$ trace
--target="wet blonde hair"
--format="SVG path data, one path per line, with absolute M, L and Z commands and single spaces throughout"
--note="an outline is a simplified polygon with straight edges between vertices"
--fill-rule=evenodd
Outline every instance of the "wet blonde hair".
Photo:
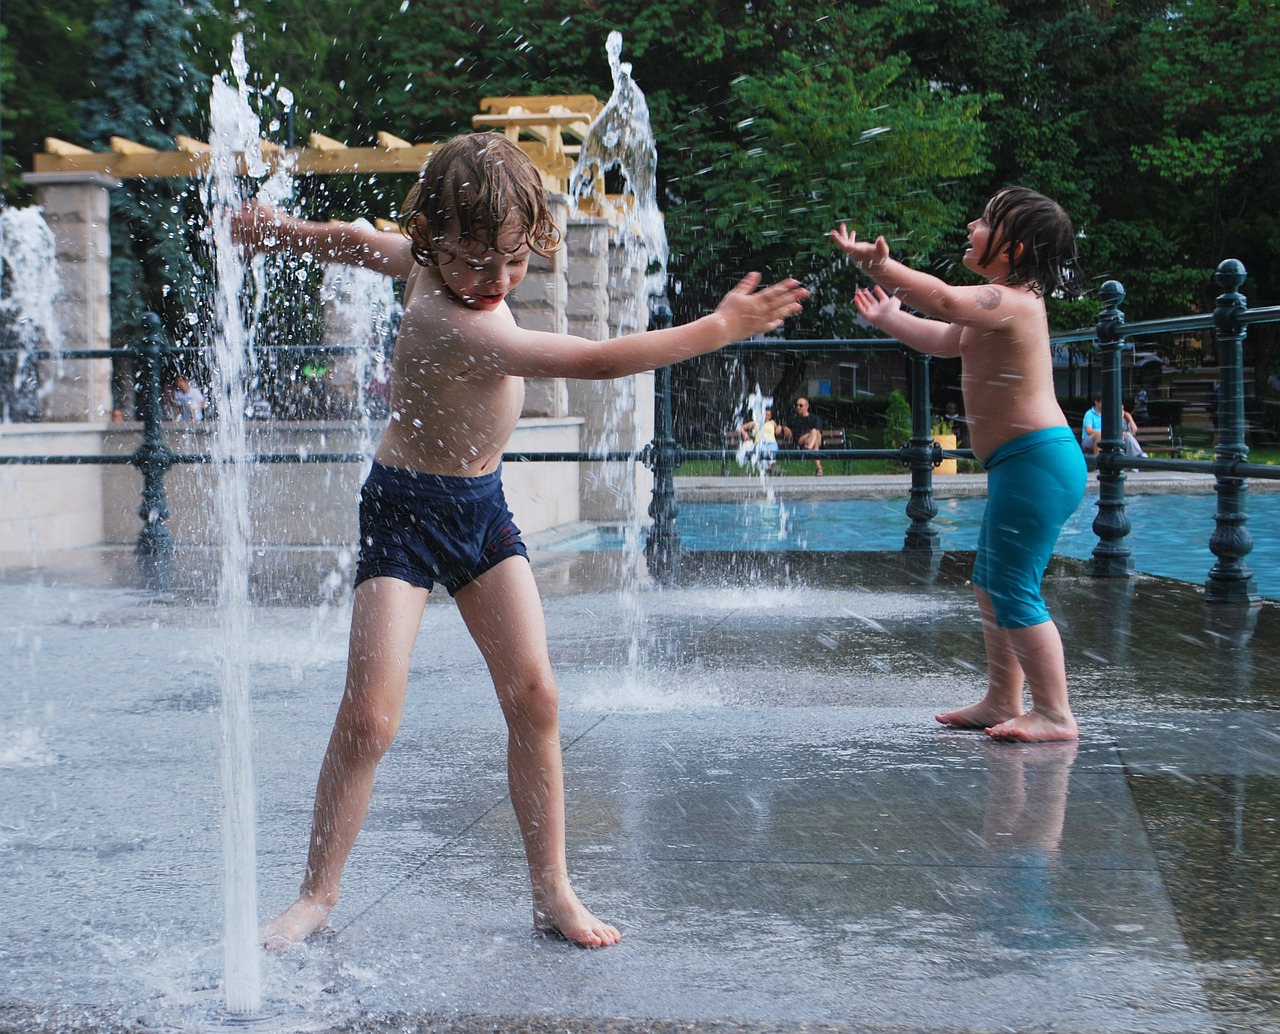
M 427 159 L 418 181 L 407 196 L 398 222 L 409 239 L 414 260 L 422 265 L 436 265 L 446 230 L 462 239 L 471 239 L 488 249 L 496 248 L 499 232 L 515 227 L 525 245 L 539 255 L 548 256 L 560 245 L 561 235 L 549 212 L 540 174 L 530 158 L 514 143 L 498 133 L 461 134 L 441 146 Z M 420 214 L 425 219 L 425 234 L 417 218 Z

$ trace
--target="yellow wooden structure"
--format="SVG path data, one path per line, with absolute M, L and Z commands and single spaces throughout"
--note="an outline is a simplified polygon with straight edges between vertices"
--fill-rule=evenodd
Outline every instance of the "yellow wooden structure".
M 479 113 L 471 119 L 476 129 L 502 133 L 521 147 L 539 168 L 548 191 L 565 192 L 586 129 L 604 105 L 592 95 L 566 95 L 562 96 L 482 98 Z M 54 138 L 45 138 L 45 151 L 34 156 L 35 173 L 99 173 L 119 179 L 201 177 L 208 172 L 211 155 L 209 144 L 180 135 L 171 151 L 157 150 L 117 136 L 110 139 L 110 151 L 97 152 Z M 412 143 L 387 132 L 378 132 L 374 146 L 353 147 L 318 133 L 312 133 L 307 147 L 289 149 L 265 140 L 260 143 L 262 157 L 272 171 L 282 167 L 297 175 L 417 173 L 439 143 Z

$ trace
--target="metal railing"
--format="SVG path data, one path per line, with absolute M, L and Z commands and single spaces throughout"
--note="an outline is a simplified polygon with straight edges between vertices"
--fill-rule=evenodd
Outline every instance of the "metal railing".
M 1124 342 L 1123 285 L 1108 280 L 1098 292 L 1104 308 L 1095 328 L 1051 335 L 1052 344 L 1091 340 L 1101 357 L 1103 390 L 1102 436 L 1097 455 L 1085 457 L 1090 468 L 1098 471 L 1099 503 L 1093 529 L 1099 540 L 1089 563 L 1090 574 L 1100 577 L 1128 577 L 1133 571 L 1131 552 L 1125 540 L 1131 530 L 1125 503 L 1125 469 L 1161 470 L 1213 474 L 1219 503 L 1209 547 L 1217 559 L 1206 578 L 1206 601 L 1213 603 L 1253 603 L 1259 599 L 1255 579 L 1245 560 L 1253 545 L 1245 509 L 1247 478 L 1280 479 L 1279 467 L 1249 463 L 1244 420 L 1243 343 L 1248 324 L 1280 321 L 1280 306 L 1249 311 L 1240 290 L 1246 275 L 1243 265 L 1233 258 L 1220 264 L 1214 277 L 1222 290 L 1212 314 L 1142 322 L 1128 328 L 1147 335 L 1213 329 L 1217 339 L 1220 381 L 1217 418 L 1218 437 L 1214 461 L 1126 456 L 1123 443 L 1121 357 Z M 972 450 L 942 450 L 932 439 L 930 428 L 930 356 L 903 348 L 911 363 L 911 438 L 899 449 L 823 449 L 822 459 L 886 459 L 899 461 L 910 470 L 911 482 L 906 512 L 911 521 L 904 538 L 903 553 L 929 563 L 941 553 L 931 472 L 945 458 L 972 459 Z M 678 513 L 673 484 L 674 472 L 685 460 L 724 457 L 728 450 L 684 450 L 670 434 L 670 371 L 659 371 L 655 441 L 645 450 L 644 461 L 655 471 L 654 499 L 649 512 L 654 521 L 645 550 L 652 575 L 667 581 L 677 579 L 682 552 L 676 522 Z M 764 341 L 740 343 L 732 349 L 782 352 L 887 347 L 898 344 L 883 338 L 857 342 L 811 341 Z M 813 460 L 814 452 L 781 450 L 778 457 Z
M 1092 341 L 1101 357 L 1103 389 L 1102 437 L 1097 455 L 1086 459 L 1099 476 L 1099 503 L 1093 529 L 1099 540 L 1088 569 L 1098 577 L 1128 577 L 1134 569 L 1126 539 L 1131 528 L 1125 510 L 1125 469 L 1162 470 L 1213 474 L 1219 502 L 1210 548 L 1217 559 L 1206 580 L 1206 599 L 1217 604 L 1257 601 L 1255 579 L 1244 561 L 1252 547 L 1245 509 L 1247 478 L 1280 479 L 1280 468 L 1249 463 L 1245 434 L 1242 348 L 1248 324 L 1280 321 L 1280 306 L 1249 311 L 1239 289 L 1245 278 L 1245 268 L 1235 259 L 1220 264 L 1215 277 L 1223 291 L 1212 314 L 1142 322 L 1127 329 L 1149 335 L 1214 329 L 1219 351 L 1218 440 L 1213 461 L 1124 455 L 1120 360 L 1124 342 L 1123 287 L 1116 280 L 1105 283 L 1098 293 L 1104 309 L 1095 328 L 1052 334 L 1053 344 Z M 130 455 L 0 455 L 0 464 L 132 464 L 144 477 L 139 514 L 143 523 L 135 548 L 139 567 L 151 584 L 167 584 L 174 554 L 163 478 L 172 465 L 214 463 L 210 453 L 175 453 L 165 443 L 161 403 L 161 370 L 172 353 L 158 316 L 148 313 L 137 353 L 143 434 L 139 447 Z M 903 553 L 929 563 L 941 556 L 932 484 L 933 470 L 944 458 L 973 459 L 971 449 L 942 450 L 931 438 L 930 357 L 886 338 L 810 340 L 765 339 L 735 343 L 728 351 L 807 352 L 901 351 L 910 360 L 911 436 L 897 449 L 823 449 L 822 459 L 898 461 L 911 472 Z M 656 371 L 655 438 L 641 450 L 515 451 L 504 453 L 503 462 L 641 462 L 654 472 L 654 487 L 648 510 L 652 522 L 644 548 L 650 574 L 663 583 L 678 580 L 682 556 L 674 476 L 687 459 L 725 459 L 735 454 L 729 449 L 687 449 L 674 439 L 670 367 Z M 246 459 L 253 463 L 356 463 L 369 459 L 364 453 L 298 452 L 253 454 Z M 24 358 L 122 359 L 121 348 L 23 352 Z M 670 325 L 670 310 L 658 306 L 652 314 L 652 326 Z M 778 458 L 813 460 L 813 452 L 781 449 Z M 306 351 L 353 354 L 356 347 L 308 347 Z

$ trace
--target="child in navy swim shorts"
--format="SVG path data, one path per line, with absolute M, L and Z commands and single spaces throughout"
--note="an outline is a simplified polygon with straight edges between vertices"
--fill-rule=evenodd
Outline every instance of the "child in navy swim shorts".
M 346 685 L 317 786 L 307 866 L 298 899 L 264 927 L 263 944 L 281 950 L 322 928 L 338 900 L 341 875 L 370 803 L 376 767 L 395 737 L 403 712 L 410 662 L 428 594 L 438 580 L 450 593 L 487 663 L 508 727 L 508 779 L 531 876 L 534 926 L 586 947 L 614 945 L 621 935 L 580 903 L 567 874 L 563 778 L 558 723 L 558 692 L 551 669 L 541 604 L 522 541 L 502 495 L 500 463 L 522 410 L 525 377 L 614 378 L 668 365 L 775 328 L 799 309 L 807 292 L 793 279 L 758 290 L 759 276 L 750 274 L 727 294 L 714 313 L 685 325 L 603 342 L 518 328 L 505 299 L 524 279 L 532 254 L 547 255 L 558 245 L 559 232 L 549 213 L 539 172 L 518 145 L 496 134 L 467 134 L 442 145 L 430 156 L 404 206 L 400 233 L 379 232 L 366 224 L 307 222 L 252 203 L 232 217 L 233 235 L 253 251 L 293 249 L 319 261 L 368 267 L 405 281 L 404 312 L 394 352 L 387 425 L 361 498 L 361 550 L 354 598 Z
M 831 234 L 836 242 L 875 282 L 873 289 L 858 288 L 854 305 L 864 318 L 914 349 L 942 357 L 960 357 L 963 396 L 972 449 L 988 470 L 988 496 L 973 577 L 989 668 L 987 693 L 978 703 L 937 715 L 938 721 L 951 726 L 985 729 L 991 737 L 1026 741 L 1077 740 L 1078 728 L 1070 707 L 1061 638 L 1040 593 L 1041 579 L 1060 530 L 1083 498 L 1087 471 L 1079 445 L 1055 399 L 1044 293 L 1074 290 L 1075 236 L 1070 219 L 1057 203 L 1024 187 L 1009 187 L 994 195 L 979 218 L 971 221 L 964 265 L 988 281 L 980 286 L 956 287 L 890 259 L 885 238 L 861 242 L 843 225 Z M 1033 707 L 1023 710 L 1024 679 L 1029 689 Z M 903 311 L 907 304 L 924 315 Z
M 360 503 L 360 551 L 355 580 L 356 586 L 373 577 L 391 577 L 430 591 L 438 580 L 452 596 L 500 562 L 512 556 L 527 557 L 527 551 L 505 501 L 499 471 L 470 478 L 456 478 L 375 464 L 362 489 Z

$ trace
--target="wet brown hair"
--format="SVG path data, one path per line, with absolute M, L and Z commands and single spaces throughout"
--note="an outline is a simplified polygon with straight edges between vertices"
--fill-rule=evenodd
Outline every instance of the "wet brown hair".
M 1026 286 L 1041 295 L 1059 291 L 1073 295 L 1080 293 L 1074 227 L 1067 213 L 1053 200 L 1026 187 L 1012 186 L 1001 190 L 989 202 L 984 217 L 990 229 L 987 245 L 979 261 L 981 265 L 986 265 L 1001 251 L 1008 257 L 1010 268 L 1008 283 Z
M 432 153 L 424 165 L 418 181 L 408 193 L 398 222 L 409 239 L 414 260 L 422 265 L 436 265 L 444 231 L 456 229 L 460 238 L 473 240 L 487 248 L 496 248 L 499 232 L 514 221 L 523 237 L 522 242 L 538 255 L 547 256 L 560 245 L 560 233 L 550 215 L 540 174 L 530 158 L 514 143 L 497 133 L 481 133 L 456 136 Z M 415 221 L 420 214 L 426 220 L 425 236 Z

